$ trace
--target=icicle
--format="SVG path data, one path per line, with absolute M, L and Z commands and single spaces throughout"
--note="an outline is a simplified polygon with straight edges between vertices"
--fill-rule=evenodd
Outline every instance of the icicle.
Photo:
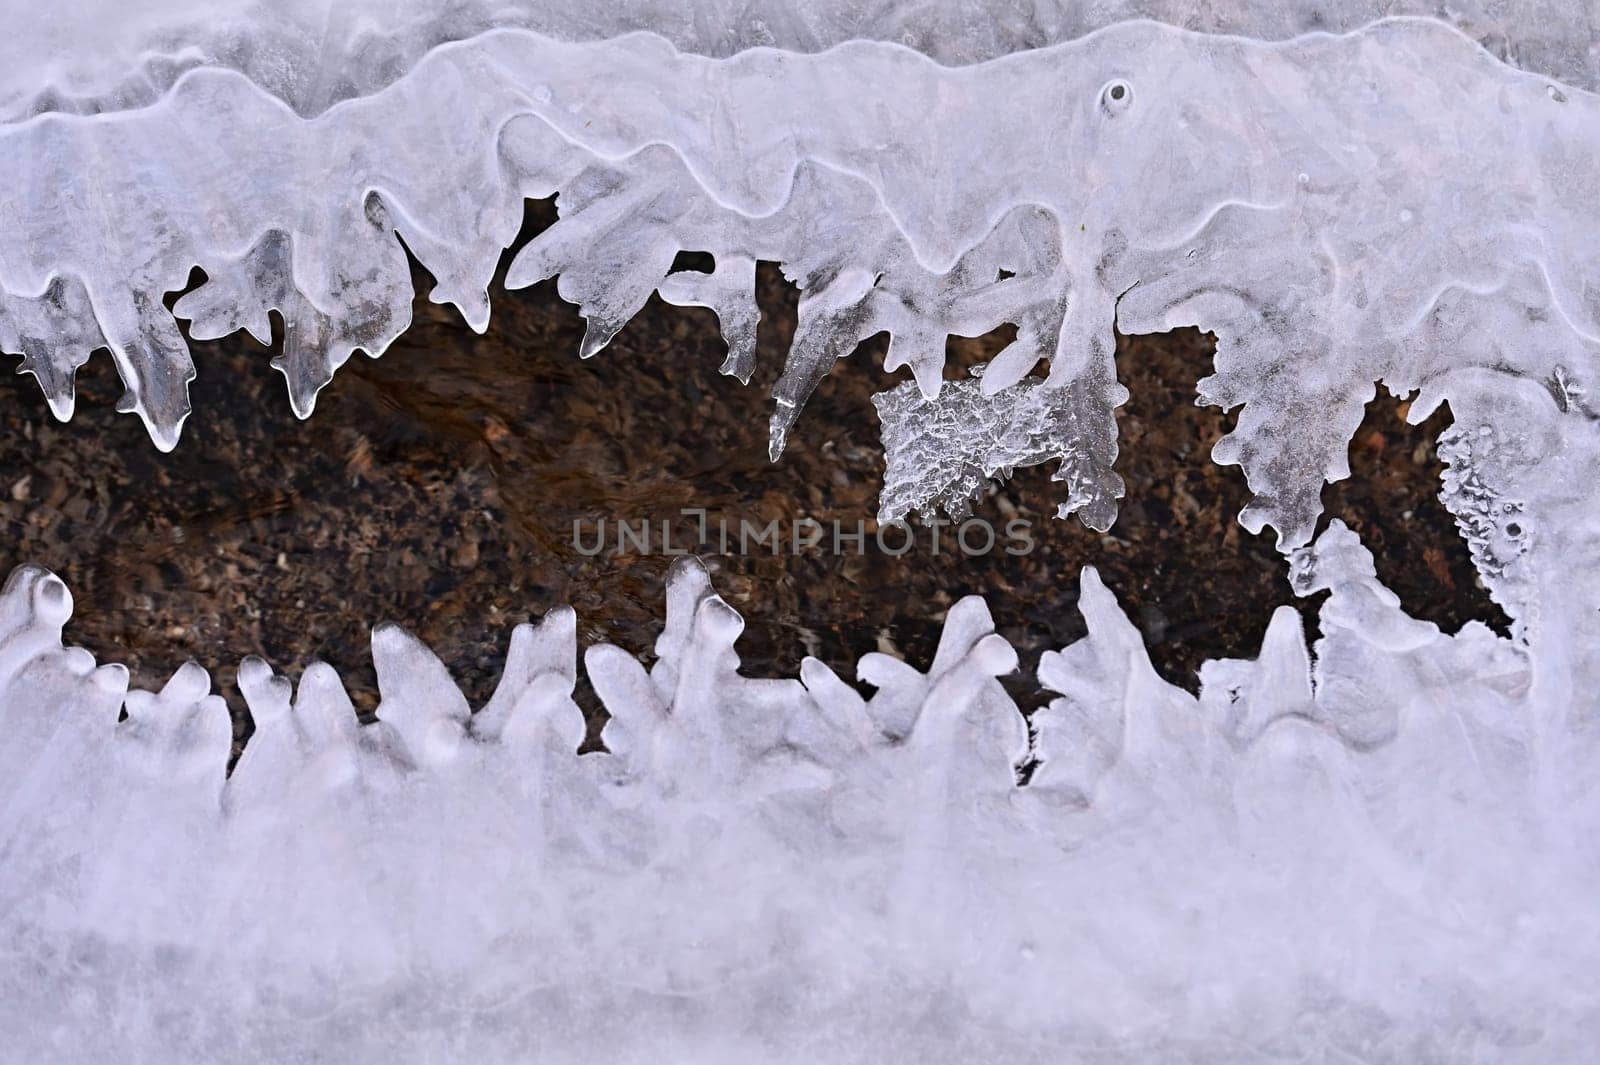
M 404 241 L 475 330 L 487 325 L 488 284 L 527 195 L 560 194 L 561 219 L 516 255 L 507 280 L 515 288 L 550 276 L 589 321 L 580 356 L 602 350 L 652 294 L 716 310 L 730 344 L 725 370 L 745 380 L 754 370 L 753 264 L 775 260 L 802 289 L 797 336 L 775 388 L 768 451 L 777 460 L 814 388 L 864 337 L 890 333 L 889 369 L 910 369 L 916 389 L 893 403 L 942 413 L 958 431 L 896 457 L 883 513 L 964 505 L 976 480 L 1016 466 L 1060 460 L 1061 512 L 1105 530 L 1118 500 L 1114 334 L 1196 325 L 1218 334 L 1217 372 L 1199 385 L 1205 402 L 1244 409 L 1214 458 L 1243 466 L 1256 497 L 1241 518 L 1253 532 L 1273 524 L 1286 553 L 1311 541 L 1324 483 L 1348 475 L 1345 449 L 1376 383 L 1427 389 L 1427 403 L 1469 401 L 1483 373 L 1551 384 L 1552 415 L 1581 409 L 1583 386 L 1600 363 L 1600 326 L 1583 280 L 1592 274 L 1596 204 L 1571 177 L 1595 167 L 1597 97 L 1493 62 L 1464 35 L 1429 19 L 1387 19 L 1342 35 L 1268 43 L 1243 36 L 1209 37 L 1144 21 L 965 68 L 871 42 L 804 55 L 768 49 L 724 60 L 677 52 L 647 33 L 585 42 L 468 21 L 474 33 L 422 53 L 338 105 L 299 115 L 252 78 L 202 62 L 141 107 L 80 114 L 64 107 L 0 128 L 4 159 L 25 160 L 0 261 L 0 347 L 23 354 L 59 417 L 71 414 L 73 373 L 94 346 L 107 345 L 127 388 L 121 407 L 139 412 L 159 448 L 176 446 L 195 368 L 163 298 L 200 266 L 209 279 L 176 305 L 199 338 L 243 328 L 265 339 L 272 309 L 284 315 L 284 350 L 276 359 L 301 417 L 355 349 L 376 357 L 409 323 L 412 292 Z M 1018 338 L 957 401 L 946 401 L 943 350 L 949 335 L 977 336 L 1010 321 Z M 685 248 L 714 256 L 709 275 L 670 269 Z M 1036 387 L 1023 378 L 1046 355 L 1051 374 Z M 110 165 L 117 171 L 87 194 L 84 182 Z M 1486 407 L 1486 419 L 1508 433 L 1519 427 Z M 961 454 L 971 466 L 929 475 Z M 1055 100 L 1044 123 L 1030 101 Z M 207 152 L 180 150 L 201 135 Z

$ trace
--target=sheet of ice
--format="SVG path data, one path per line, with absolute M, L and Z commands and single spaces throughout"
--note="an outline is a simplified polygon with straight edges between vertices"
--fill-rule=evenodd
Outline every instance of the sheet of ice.
M 1323 482 L 1346 474 L 1345 446 L 1376 383 L 1449 399 L 1485 370 L 1585 387 L 1600 344 L 1600 97 L 1506 65 L 1442 22 L 1409 18 L 1279 42 L 1203 35 L 1152 22 L 1119 23 L 1066 43 L 952 68 L 895 44 L 857 41 L 814 55 L 757 48 L 722 60 L 678 51 L 654 34 L 580 43 L 507 28 L 432 48 L 382 86 L 304 116 L 228 65 L 189 69 L 146 107 L 83 116 L 57 111 L 0 127 L 0 219 L 0 347 L 23 353 L 60 416 L 72 411 L 72 375 L 94 346 L 107 346 L 158 447 L 176 446 L 194 365 L 162 298 L 200 265 L 210 279 L 174 308 L 201 339 L 243 328 L 267 338 L 270 309 L 285 315 L 281 368 L 300 415 L 354 349 L 377 354 L 410 322 L 411 280 L 401 237 L 475 329 L 487 326 L 489 277 L 520 223 L 524 198 L 560 192 L 561 220 L 515 258 L 512 287 L 551 276 L 590 321 L 580 354 L 596 354 L 651 295 L 715 308 L 730 342 L 729 371 L 746 378 L 753 367 L 753 262 L 775 259 L 801 287 L 800 324 L 775 393 L 771 451 L 780 453 L 811 390 L 864 336 L 890 332 L 889 369 L 909 367 L 927 400 L 939 394 L 945 339 L 1015 323 L 1019 338 L 986 369 L 984 391 L 1000 391 L 1048 359 L 1050 396 L 1072 430 L 1062 465 L 1070 509 L 1103 529 L 1117 500 L 1113 334 L 1194 324 L 1218 334 L 1217 372 L 1200 384 L 1204 401 L 1243 411 L 1215 458 L 1243 466 L 1258 497 L 1243 519 L 1252 530 L 1273 524 L 1286 551 L 1308 542 Z M 677 251 L 713 253 L 711 275 L 670 273 Z M 1528 334 L 1537 344 L 1482 341 Z
M 587 649 L 583 665 L 609 713 L 604 751 L 580 755 L 575 617 L 564 609 L 514 631 L 502 684 L 475 714 L 427 647 L 392 625 L 373 632 L 381 701 L 375 724 L 360 726 L 336 674 L 314 665 L 294 684 L 254 658 L 238 674 L 258 730 L 228 777 L 229 716 L 199 666 L 186 665 L 159 694 L 127 690 L 127 672 L 60 644 L 72 600 L 58 578 L 29 567 L 12 574 L 0 602 L 0 1061 L 516 1060 L 879 1061 L 1417 1060 L 1579 1061 L 1600 1036 L 1599 806 L 1594 729 L 1531 712 L 1536 681 L 1524 649 L 1474 623 L 1452 638 L 1403 614 L 1353 534 L 1336 523 L 1299 561 L 1303 587 L 1329 590 L 1313 662 L 1292 608 L 1275 615 L 1258 659 L 1207 663 L 1198 699 L 1158 679 L 1135 630 L 1090 568 L 1082 576 L 1087 638 L 1045 658 L 1038 674 L 1059 696 L 1033 718 L 1034 737 L 997 678 L 1017 665 L 979 598 L 956 602 L 928 670 L 876 653 L 859 662 L 870 698 L 809 658 L 797 680 L 743 678 L 733 646 L 743 624 L 692 560 L 674 571 L 654 667 L 604 644 Z
M 948 65 L 970 63 L 1076 38 L 1116 22 L 1145 18 L 1192 30 L 1280 40 L 1311 32 L 1344 32 L 1386 16 L 1429 16 L 1445 21 L 1506 62 L 1590 89 L 1600 86 L 1600 55 L 1593 47 L 1600 21 L 1588 0 L 876 0 L 814 0 L 802 5 L 773 0 L 697 0 L 690 4 L 643 0 L 344 0 L 336 4 L 321 0 L 84 0 L 52 9 L 47 19 L 19 6 L 0 45 L 0 122 L 52 110 L 89 113 L 143 105 L 157 98 L 184 72 L 204 65 L 236 69 L 303 115 L 380 88 L 406 72 L 430 48 L 497 28 L 521 28 L 568 40 L 602 39 L 638 30 L 660 34 L 684 51 L 721 57 L 759 46 L 815 52 L 855 39 L 904 44 Z

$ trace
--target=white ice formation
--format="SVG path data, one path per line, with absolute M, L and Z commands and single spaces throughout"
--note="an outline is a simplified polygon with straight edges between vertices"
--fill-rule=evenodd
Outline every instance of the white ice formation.
M 946 339 L 1015 324 L 1018 339 L 986 369 L 983 393 L 1001 392 L 1047 359 L 1055 445 L 1072 510 L 1097 529 L 1110 525 L 1117 499 L 1114 334 L 1197 325 L 1218 335 L 1217 373 L 1200 384 L 1204 401 L 1244 411 L 1216 458 L 1243 466 L 1259 496 L 1245 524 L 1274 524 L 1287 549 L 1308 541 L 1323 481 L 1345 474 L 1344 448 L 1377 381 L 1398 392 L 1422 389 L 1422 412 L 1482 372 L 1586 383 L 1599 345 L 1600 99 L 1587 90 L 1507 65 L 1440 20 L 1390 17 L 1347 33 L 1270 41 L 1199 33 L 1149 21 L 1116 23 L 1074 40 L 952 68 L 897 44 L 857 40 L 814 55 L 756 48 L 718 59 L 680 50 L 651 33 L 576 43 L 525 29 L 496 29 L 433 47 L 369 92 L 342 87 L 313 107 L 304 92 L 252 80 L 260 55 L 194 63 L 137 107 L 108 89 L 98 105 L 39 110 L 0 126 L 4 232 L 0 240 L 0 348 L 22 353 L 61 418 L 73 410 L 73 375 L 95 347 L 109 348 L 136 410 L 161 448 L 176 446 L 195 368 L 163 295 L 183 288 L 196 265 L 209 279 L 174 307 L 196 338 L 271 333 L 269 311 L 283 314 L 286 334 L 278 361 L 299 414 L 356 348 L 377 355 L 410 323 L 409 248 L 438 281 L 431 298 L 455 304 L 476 330 L 488 325 L 490 277 L 521 222 L 525 198 L 560 194 L 561 219 L 515 257 L 507 282 L 515 288 L 559 273 L 559 289 L 589 320 L 581 355 L 596 354 L 651 296 L 715 309 L 730 343 L 727 371 L 748 379 L 754 360 L 754 262 L 774 259 L 802 288 L 797 336 L 775 391 L 774 457 L 816 383 L 865 336 L 890 332 L 889 369 L 908 367 L 930 402 L 940 390 Z M 712 252 L 714 272 L 671 271 L 680 249 Z
M 795 681 L 741 678 L 733 645 L 742 623 L 692 563 L 675 572 L 654 667 L 600 645 L 583 662 L 610 715 L 602 752 L 580 755 L 575 617 L 563 610 L 514 633 L 501 688 L 475 713 L 433 654 L 397 627 L 374 631 L 379 722 L 361 726 L 333 670 L 317 665 L 294 684 L 253 659 L 239 673 L 256 731 L 230 776 L 228 713 L 195 664 L 153 694 L 59 639 L 72 602 L 60 579 L 25 566 L 0 595 L 0 1061 L 1469 1061 L 1584 1062 L 1600 1042 L 1600 707 L 1600 410 L 1600 17 L 1589 0 L 1203 0 L 606 3 L 122 1 L 20 15 L 0 38 L 0 349 L 21 354 L 60 418 L 71 416 L 75 370 L 104 346 L 158 447 L 176 446 L 195 369 L 165 296 L 201 267 L 208 279 L 174 306 L 196 339 L 286 326 L 279 365 L 300 415 L 355 349 L 376 355 L 410 322 L 409 248 L 474 329 L 488 325 L 490 281 L 530 198 L 559 194 L 560 220 L 514 257 L 510 286 L 552 277 L 589 320 L 581 355 L 597 353 L 652 295 L 717 312 L 736 377 L 755 369 L 755 262 L 776 260 L 801 289 L 798 330 L 775 391 L 774 455 L 831 365 L 880 330 L 914 379 L 877 397 L 889 466 L 881 513 L 964 509 L 988 476 L 1057 461 L 1063 512 L 1105 529 L 1118 500 L 1114 335 L 1196 325 L 1219 338 L 1202 401 L 1242 410 L 1214 458 L 1242 466 L 1256 496 L 1243 523 L 1277 530 L 1297 593 L 1329 592 L 1312 649 L 1288 607 L 1275 616 L 1258 660 L 1207 663 L 1198 699 L 1156 677 L 1137 634 L 1089 570 L 1080 603 L 1091 634 L 1040 665 L 1055 700 L 1027 723 L 997 679 L 1017 663 L 978 599 L 958 602 L 929 671 L 877 654 L 859 663 L 870 699 L 813 660 Z M 1405 615 L 1348 529 L 1315 533 L 1323 483 L 1347 475 L 1346 445 L 1377 385 L 1408 395 L 1417 420 L 1449 401 L 1444 497 L 1514 630 L 1509 639 L 1472 624 L 1453 637 Z M 943 382 L 945 342 L 1011 323 L 1018 339 L 970 380 Z M 671 270 L 681 250 L 711 252 L 711 274 Z
M 1026 723 L 996 678 L 1017 664 L 980 598 L 958 601 L 927 671 L 876 653 L 859 662 L 871 699 L 812 659 L 796 681 L 743 678 L 732 646 L 743 624 L 692 560 L 675 570 L 653 668 L 605 644 L 588 649 L 583 666 L 609 712 L 604 751 L 580 755 L 575 616 L 564 608 L 514 632 L 501 685 L 475 713 L 426 647 L 394 626 L 372 634 L 382 700 L 374 724 L 361 726 L 333 670 L 315 665 L 294 684 L 253 658 L 239 676 L 257 731 L 228 777 L 229 715 L 198 665 L 185 665 L 159 693 L 127 692 L 127 674 L 59 641 L 72 601 L 57 577 L 23 568 L 0 600 L 0 1059 L 8 1061 L 869 1061 L 1418 1061 L 1579 1062 L 1600 1039 L 1599 788 L 1593 723 L 1528 712 L 1536 680 L 1524 649 L 1474 623 L 1453 637 L 1403 614 L 1352 533 L 1335 523 L 1299 561 L 1306 587 L 1329 590 L 1313 659 L 1292 608 L 1279 609 L 1256 660 L 1209 662 L 1198 699 L 1156 677 L 1136 631 L 1090 568 L 1081 575 L 1087 638 L 1043 659 L 1039 676 L 1059 697 Z

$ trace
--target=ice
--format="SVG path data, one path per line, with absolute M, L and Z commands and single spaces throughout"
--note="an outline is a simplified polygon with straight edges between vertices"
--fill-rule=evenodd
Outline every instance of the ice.
M 1078 512 L 1086 525 L 1104 532 L 1115 519 L 1114 500 L 1122 496 L 1123 482 L 1110 468 L 1117 454 L 1114 423 L 1103 412 L 1126 398 L 1126 390 L 1114 382 L 1100 397 L 1085 387 L 1051 388 L 1038 381 L 1011 384 L 992 392 L 986 377 L 946 384 L 935 398 L 926 398 L 910 383 L 873 396 L 883 428 L 886 468 L 884 489 L 879 506 L 879 521 L 900 521 L 914 508 L 931 518 L 940 510 L 956 521 L 965 518 L 991 478 L 1009 475 L 1014 468 L 1061 460 L 1053 480 L 1069 482 L 1069 497 L 1056 511 L 1062 519 Z
M 257 730 L 228 776 L 229 720 L 203 669 L 186 664 L 159 693 L 127 690 L 127 672 L 60 643 L 71 600 L 60 580 L 34 567 L 15 572 L 0 603 L 0 1059 L 275 1061 L 311 1053 L 359 1062 L 404 1058 L 839 1061 L 1051 1060 L 1090 1046 L 1101 1060 L 1298 1058 L 1580 1060 L 1599 1035 L 1600 996 L 1586 977 L 1600 961 L 1600 789 L 1594 784 L 1595 730 L 1542 708 L 1527 647 L 1473 624 L 1454 637 L 1405 615 L 1353 533 L 1336 523 L 1296 560 L 1303 589 L 1328 592 L 1313 656 L 1293 608 L 1275 613 L 1257 659 L 1207 663 L 1198 698 L 1159 679 L 1134 628 L 1091 568 L 1080 576 L 1086 637 L 1040 663 L 1039 680 L 1056 695 L 1027 725 L 1000 678 L 1018 665 L 980 598 L 955 602 L 928 669 L 873 652 L 858 663 L 869 697 L 809 658 L 795 680 L 743 677 L 734 645 L 743 624 L 692 558 L 673 569 L 655 665 L 603 644 L 582 657 L 609 714 L 603 748 L 580 755 L 576 616 L 564 607 L 513 631 L 502 684 L 475 713 L 429 649 L 393 625 L 372 635 L 381 696 L 376 722 L 361 725 L 335 673 L 315 664 L 295 683 L 253 658 L 238 673 Z
M 769 449 L 779 459 L 813 390 L 867 336 L 890 334 L 886 368 L 909 378 L 877 397 L 888 464 L 880 517 L 964 513 L 991 476 L 1055 461 L 1066 513 L 1105 530 L 1118 500 L 1116 335 L 1197 326 L 1218 338 L 1200 400 L 1238 413 L 1213 458 L 1241 466 L 1254 494 L 1243 524 L 1276 531 L 1296 594 L 1323 596 L 1312 646 L 1296 608 L 1278 608 L 1256 658 L 1207 662 L 1196 695 L 1160 678 L 1135 627 L 1091 568 L 1079 576 L 1086 637 L 1038 663 L 1048 704 L 1025 719 L 1015 700 L 1017 657 L 980 598 L 954 600 L 932 663 L 865 654 L 854 685 L 811 658 L 793 679 L 744 676 L 736 647 L 744 623 L 692 558 L 673 568 L 653 664 L 609 644 L 584 647 L 567 608 L 512 631 L 501 685 L 475 709 L 431 650 L 395 624 L 372 632 L 381 704 L 365 724 L 328 665 L 288 678 L 249 658 L 238 681 L 256 728 L 230 773 L 230 715 L 201 665 L 187 663 L 156 693 L 61 639 L 73 602 L 62 580 L 26 565 L 0 591 L 0 1061 L 528 1060 L 707 1061 L 1587 1060 L 1600 1037 L 1600 788 L 1595 782 L 1600 580 L 1593 380 L 1600 365 L 1600 32 L 1588 3 L 1008 3 L 592 5 L 133 3 L 20 17 L 0 47 L 0 339 L 69 418 L 77 368 L 105 347 L 158 448 L 177 447 L 195 371 L 178 320 L 199 340 L 285 325 L 277 367 L 302 418 L 354 351 L 378 356 L 411 322 L 411 251 L 474 330 L 488 327 L 491 280 L 531 198 L 558 195 L 559 220 L 513 256 L 510 288 L 551 278 L 589 323 L 579 354 L 595 357 L 652 296 L 714 310 L 729 346 L 723 371 L 748 382 L 756 367 L 755 264 L 775 261 L 800 290 L 798 328 L 774 390 Z M 1474 622 L 1453 635 L 1407 615 L 1351 529 L 1319 522 L 1322 485 L 1348 475 L 1347 443 L 1378 386 L 1409 399 L 1414 422 L 1449 403 L 1443 494 L 1490 592 L 1514 620 L 1508 639 Z M 1012 325 L 1018 339 L 970 379 L 945 382 L 945 343 Z M 596 749 L 576 698 L 583 675 L 607 711 Z M 710 254 L 711 273 L 671 269 L 681 250 Z M 198 265 L 207 280 L 165 309 Z
M 1196 325 L 1218 335 L 1215 373 L 1199 384 L 1201 400 L 1240 412 L 1216 459 L 1242 465 L 1256 497 L 1242 518 L 1252 532 L 1273 525 L 1286 552 L 1310 541 L 1324 483 L 1347 475 L 1346 445 L 1377 385 L 1456 404 L 1484 372 L 1548 381 L 1558 410 L 1577 414 L 1600 346 L 1600 307 L 1594 299 L 1600 97 L 1501 62 L 1443 21 L 1403 17 L 1280 41 L 1202 34 L 1153 22 L 1119 22 L 1059 43 L 952 68 L 888 41 L 855 40 L 815 54 L 763 48 L 701 56 L 648 32 L 587 41 L 591 27 L 541 32 L 508 24 L 430 46 L 367 87 L 343 86 L 325 107 L 295 107 L 228 61 L 199 62 L 143 106 L 79 114 L 56 108 L 0 127 L 12 197 L 0 257 L 0 345 L 24 353 L 59 416 L 71 413 L 73 374 L 91 347 L 107 346 L 158 447 L 177 446 L 194 366 L 164 298 L 201 266 L 209 279 L 174 307 L 198 338 L 243 328 L 268 337 L 268 311 L 285 315 L 280 368 L 301 416 L 354 350 L 377 356 L 409 323 L 412 288 L 403 240 L 474 329 L 488 324 L 490 277 L 520 225 L 524 197 L 559 193 L 560 220 L 516 255 L 507 282 L 516 288 L 550 276 L 589 321 L 579 354 L 596 355 L 652 294 L 715 309 L 730 346 L 725 371 L 745 379 L 754 371 L 753 263 L 776 260 L 801 289 L 798 331 L 774 393 L 770 451 L 781 455 L 815 386 L 868 335 L 890 333 L 887 369 L 909 369 L 925 402 L 941 402 L 946 338 L 1016 325 L 1018 341 L 984 369 L 985 412 L 946 438 L 960 454 L 998 418 L 1050 426 L 1047 438 L 989 456 L 1001 466 L 1059 460 L 1067 510 L 1099 529 L 1112 521 L 1117 497 L 1115 334 Z M 923 485 L 898 473 L 887 514 L 942 506 L 970 484 Z M 1269 36 L 1289 26 L 1245 5 L 1236 20 Z M 681 250 L 711 253 L 711 274 L 670 269 Z M 1533 4 L 1520 9 L 1530 35 L 1549 29 Z M 1007 416 L 994 406 L 1003 392 L 1029 408 Z M 366 31 L 357 15 L 327 45 Z M 1592 19 L 1555 4 L 1550 19 Z M 1040 363 L 1049 365 L 1044 384 L 1023 380 Z
M 685 51 L 721 57 L 758 46 L 816 52 L 853 40 L 889 41 L 909 46 L 946 64 L 965 64 L 1076 38 L 1118 22 L 1146 18 L 1202 32 L 1238 34 L 1274 41 L 1312 32 L 1343 32 L 1385 16 L 1418 15 L 1443 19 L 1506 62 L 1593 90 L 1600 81 L 1600 63 L 1592 48 L 1596 13 L 1584 0 L 1311 0 L 1293 3 L 1271 0 L 905 0 L 864 5 L 853 0 L 816 0 L 801 7 L 772 0 L 699 0 L 692 4 L 664 4 L 656 0 L 611 0 L 601 6 L 585 0 L 349 0 L 334 6 L 318 0 L 209 0 L 204 4 L 165 0 L 99 0 L 51 10 L 49 18 L 18 18 L 0 46 L 0 119 L 13 121 L 45 112 L 92 113 L 147 105 L 187 71 L 207 66 L 238 70 L 301 114 L 313 114 L 341 100 L 371 93 L 389 84 L 440 43 L 470 38 L 494 27 L 523 28 L 567 40 L 603 39 L 632 31 L 657 32 Z

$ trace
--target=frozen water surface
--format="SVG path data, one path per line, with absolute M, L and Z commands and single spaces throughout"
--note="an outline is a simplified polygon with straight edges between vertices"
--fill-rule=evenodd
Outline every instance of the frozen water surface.
M 0 599 L 0 1049 L 9 1061 L 415 1059 L 1583 1061 L 1600 1039 L 1600 797 L 1593 772 L 1600 659 L 1600 442 L 1592 391 L 1600 339 L 1600 33 L 1586 3 L 822 4 L 801 15 L 765 5 L 288 6 L 127 4 L 24 16 L 0 54 L 0 340 L 67 419 L 77 367 L 106 346 L 157 447 L 177 446 L 194 370 L 177 318 L 199 339 L 286 322 L 279 367 L 302 417 L 354 350 L 376 355 L 410 323 L 409 247 L 474 329 L 488 324 L 490 279 L 531 198 L 558 194 L 562 217 L 511 262 L 512 288 L 551 277 L 589 321 L 580 355 L 595 356 L 652 295 L 715 310 L 741 380 L 754 370 L 754 263 L 773 259 L 801 286 L 798 330 L 775 389 L 770 448 L 781 453 L 815 385 L 866 336 L 890 333 L 889 365 L 911 379 L 878 397 L 888 462 L 881 516 L 964 509 L 987 476 L 1056 462 L 1064 513 L 1106 529 L 1118 500 L 1114 335 L 1196 325 L 1219 338 L 1201 400 L 1240 412 L 1213 457 L 1243 467 L 1256 498 L 1240 520 L 1276 532 L 1297 593 L 1329 592 L 1312 648 L 1285 607 L 1255 660 L 1209 662 L 1197 698 L 1157 678 L 1137 634 L 1090 569 L 1081 576 L 1088 636 L 1040 665 L 1054 700 L 1027 723 L 997 680 L 1017 664 L 979 599 L 958 602 L 932 664 L 864 656 L 870 699 L 812 660 L 795 680 L 741 678 L 733 646 L 742 623 L 692 562 L 674 572 L 656 664 L 593 646 L 582 665 L 610 714 L 603 752 L 581 755 L 576 622 L 568 610 L 514 632 L 500 690 L 473 709 L 430 650 L 393 625 L 372 635 L 383 704 L 365 726 L 326 666 L 291 681 L 252 659 L 239 676 L 257 731 L 230 776 L 227 710 L 193 663 L 152 694 L 60 640 L 72 601 L 60 579 L 26 566 Z M 1376 387 L 1415 396 L 1411 418 L 1451 404 L 1443 494 L 1514 634 L 1446 633 L 1403 614 L 1353 533 L 1336 524 L 1316 536 L 1322 485 L 1348 475 L 1347 443 Z M 970 380 L 943 382 L 945 340 L 1011 323 L 1018 339 Z M 671 270 L 681 250 L 710 252 L 711 274 Z M 208 279 L 166 310 L 196 265 Z
M 867 699 L 814 659 L 792 680 L 742 678 L 733 644 L 743 624 L 691 559 L 674 572 L 653 668 L 606 644 L 588 649 L 583 666 L 610 714 L 603 752 L 580 755 L 575 616 L 564 609 L 513 632 L 503 682 L 475 714 L 428 649 L 394 626 L 374 631 L 380 720 L 361 726 L 335 673 L 316 665 L 295 683 L 248 659 L 239 679 L 258 730 L 228 777 L 229 716 L 199 666 L 185 665 L 159 694 L 127 690 L 127 672 L 59 642 L 71 597 L 44 570 L 19 569 L 0 600 L 0 936 L 0 1016 L 8 1060 L 387 1060 L 579 1060 L 1025 1060 L 1580 1060 L 1599 1035 L 1600 912 L 1592 897 L 1600 850 L 1594 731 L 1539 700 L 1527 649 L 1474 623 L 1453 637 L 1403 614 L 1353 534 L 1336 522 L 1295 564 L 1305 590 L 1330 590 L 1311 650 L 1290 608 L 1274 617 L 1257 660 L 1209 662 L 1198 699 L 1156 677 L 1136 631 L 1091 569 L 1081 574 L 1087 638 L 1045 658 L 1039 676 L 1057 698 L 1033 717 L 1034 736 L 996 678 L 1017 665 L 979 598 L 958 601 L 932 664 L 868 654 L 858 670 L 877 690 Z
M 94 346 L 107 346 L 158 447 L 176 447 L 195 367 L 162 294 L 183 287 L 196 264 L 209 279 L 174 307 L 200 339 L 242 330 L 270 338 L 269 310 L 283 313 L 287 332 L 278 364 L 301 415 L 356 348 L 377 355 L 409 322 L 411 278 L 399 235 L 439 282 L 431 295 L 484 329 L 496 259 L 518 230 L 524 198 L 559 192 L 563 218 L 517 255 L 507 281 L 516 288 L 553 275 L 590 322 L 580 354 L 595 355 L 652 294 L 714 308 L 730 341 L 729 371 L 748 377 L 754 327 L 753 260 L 774 259 L 801 285 L 800 326 L 775 392 L 771 450 L 780 452 L 815 384 L 866 335 L 890 332 L 889 369 L 909 368 L 928 400 L 939 393 L 945 338 L 1016 324 L 1019 338 L 983 376 L 986 394 L 1018 381 L 1044 358 L 1071 507 L 1098 529 L 1110 524 L 1117 495 L 1113 334 L 1196 325 L 1218 334 L 1217 373 L 1200 384 L 1205 401 L 1245 410 L 1216 458 L 1243 465 L 1259 495 L 1245 524 L 1273 524 L 1289 548 L 1310 536 L 1322 482 L 1346 474 L 1343 449 L 1376 382 L 1437 404 L 1482 371 L 1583 383 L 1595 361 L 1600 313 L 1594 286 L 1600 103 L 1592 94 L 1505 66 L 1458 32 L 1432 20 L 1387 19 L 1350 34 L 1271 42 L 1194 34 L 1151 22 L 1119 23 L 1082 39 L 966 67 L 946 67 L 897 45 L 856 41 L 813 56 L 758 48 L 723 60 L 684 53 L 648 33 L 580 44 L 508 29 L 435 48 L 388 86 L 306 117 L 226 66 L 191 69 L 150 106 L 85 116 L 52 111 L 0 128 L 7 188 L 0 345 L 23 354 L 60 416 L 71 414 L 73 374 Z M 713 253 L 712 274 L 670 271 L 683 249 Z M 1537 344 L 1508 345 L 1510 331 L 1538 333 Z

